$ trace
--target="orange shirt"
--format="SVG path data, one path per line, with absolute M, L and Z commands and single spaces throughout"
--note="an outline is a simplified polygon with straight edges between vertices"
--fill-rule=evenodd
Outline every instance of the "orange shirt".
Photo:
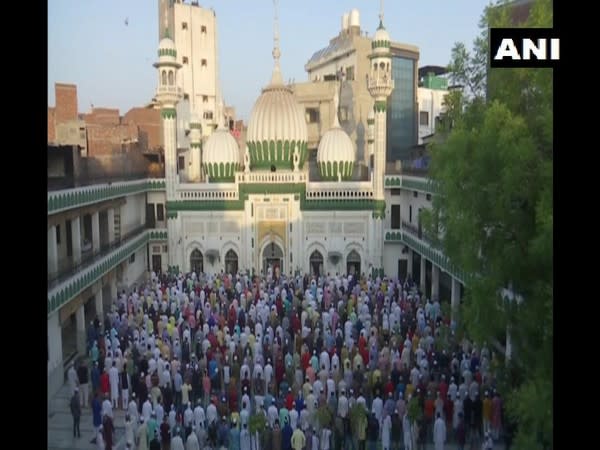
M 485 397 L 483 401 L 482 410 L 483 418 L 489 421 L 491 421 L 492 415 L 492 401 L 489 397 Z

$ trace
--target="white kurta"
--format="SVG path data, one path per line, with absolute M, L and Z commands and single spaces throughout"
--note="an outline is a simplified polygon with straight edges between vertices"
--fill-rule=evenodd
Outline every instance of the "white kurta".
M 391 429 L 392 425 L 391 418 L 389 415 L 383 420 L 382 433 L 382 442 L 383 450 L 389 450 L 390 446 Z
M 442 418 L 437 418 L 434 425 L 434 430 L 433 437 L 435 448 L 435 450 L 444 450 L 444 445 L 446 438 L 446 426 Z

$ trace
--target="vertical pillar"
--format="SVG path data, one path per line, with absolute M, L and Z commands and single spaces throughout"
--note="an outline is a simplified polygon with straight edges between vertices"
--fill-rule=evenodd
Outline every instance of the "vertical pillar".
M 407 275 L 411 277 L 411 278 L 414 277 L 413 268 L 413 253 L 412 249 L 409 248 L 408 252 L 407 267 Z
M 76 336 L 77 352 L 81 355 L 86 355 L 86 341 L 85 320 L 84 305 L 83 303 L 76 309 Z
M 432 278 L 431 297 L 434 301 L 435 299 L 439 300 L 439 283 L 440 271 L 439 267 L 434 264 L 432 264 Z
M 48 228 L 48 276 L 50 277 L 54 275 L 58 272 L 58 253 L 56 235 L 56 227 L 57 226 L 53 225 Z
M 426 259 L 424 255 L 421 255 L 420 266 L 420 288 L 423 292 L 424 294 L 426 291 Z
M 453 277 L 451 287 L 451 310 L 452 314 L 451 318 L 452 322 L 456 322 L 458 318 L 458 314 L 460 303 L 460 283 L 457 279 Z
M 96 314 L 99 320 L 102 322 L 104 316 L 103 313 L 102 287 L 95 293 L 94 297 L 95 307 Z
M 92 247 L 94 255 L 100 251 L 100 245 L 99 216 L 99 212 L 97 211 L 92 214 Z
M 113 272 L 113 274 L 111 278 L 110 285 L 111 305 L 117 300 L 118 291 L 117 287 L 116 272 Z
M 73 261 L 75 265 L 79 264 L 81 261 L 81 232 L 80 217 L 76 217 L 71 220 L 72 251 L 73 249 Z
M 114 208 L 109 208 L 107 212 L 108 222 L 108 236 L 109 244 L 113 244 L 114 243 L 115 235 L 114 214 Z

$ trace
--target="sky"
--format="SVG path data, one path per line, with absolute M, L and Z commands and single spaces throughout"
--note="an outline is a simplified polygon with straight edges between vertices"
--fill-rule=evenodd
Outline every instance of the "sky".
M 154 95 L 157 79 L 154 66 L 158 42 L 158 0 L 48 0 L 48 106 L 55 106 L 54 83 L 77 84 L 79 113 L 89 112 L 92 106 L 118 108 L 123 116 L 130 108 L 147 104 Z M 262 89 L 269 82 L 273 65 L 271 53 L 273 45 L 273 0 L 211 0 L 199 2 L 201 6 L 215 9 L 217 17 L 221 85 L 225 103 L 234 106 L 238 117 L 247 121 L 252 108 Z M 479 32 L 478 24 L 485 7 L 491 0 L 386 0 L 384 4 L 384 23 L 393 41 L 415 45 L 420 49 L 420 65 L 445 65 L 449 62 L 451 49 L 455 42 L 464 42 L 469 48 Z M 372 35 L 378 27 L 380 0 L 279 0 L 281 67 L 284 80 L 307 81 L 304 66 L 313 53 L 326 46 L 340 31 L 342 15 L 354 8 L 359 9 L 361 29 Z

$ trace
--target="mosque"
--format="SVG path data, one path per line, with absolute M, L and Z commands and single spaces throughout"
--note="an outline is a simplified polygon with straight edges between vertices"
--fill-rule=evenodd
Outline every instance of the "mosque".
M 169 242 L 168 267 L 184 271 L 194 270 L 209 273 L 227 272 L 286 273 L 379 275 L 397 273 L 400 258 L 408 262 L 408 252 L 401 252 L 400 240 L 385 231 L 392 190 L 385 189 L 386 101 L 394 87 L 391 71 L 390 37 L 382 21 L 372 38 L 371 69 L 366 81 L 374 105 L 368 116 L 367 150 L 374 160 L 369 180 L 352 181 L 356 152 L 348 134 L 341 128 L 336 113 L 330 128 L 321 138 L 317 153 L 318 177 L 310 179 L 307 161 L 307 126 L 303 111 L 289 87 L 284 84 L 279 62 L 281 54 L 277 32 L 272 53 L 274 62 L 271 79 L 255 102 L 249 121 L 245 149 L 241 152 L 235 139 L 223 123 L 202 145 L 199 119 L 192 114 L 190 121 L 190 145 L 192 152 L 202 152 L 201 164 L 205 179 L 202 183 L 181 183 L 177 174 L 177 89 L 171 86 L 180 66 L 174 42 L 168 36 L 159 41 L 159 61 L 154 66 L 160 71 L 156 99 L 160 105 L 165 141 L 166 205 Z

